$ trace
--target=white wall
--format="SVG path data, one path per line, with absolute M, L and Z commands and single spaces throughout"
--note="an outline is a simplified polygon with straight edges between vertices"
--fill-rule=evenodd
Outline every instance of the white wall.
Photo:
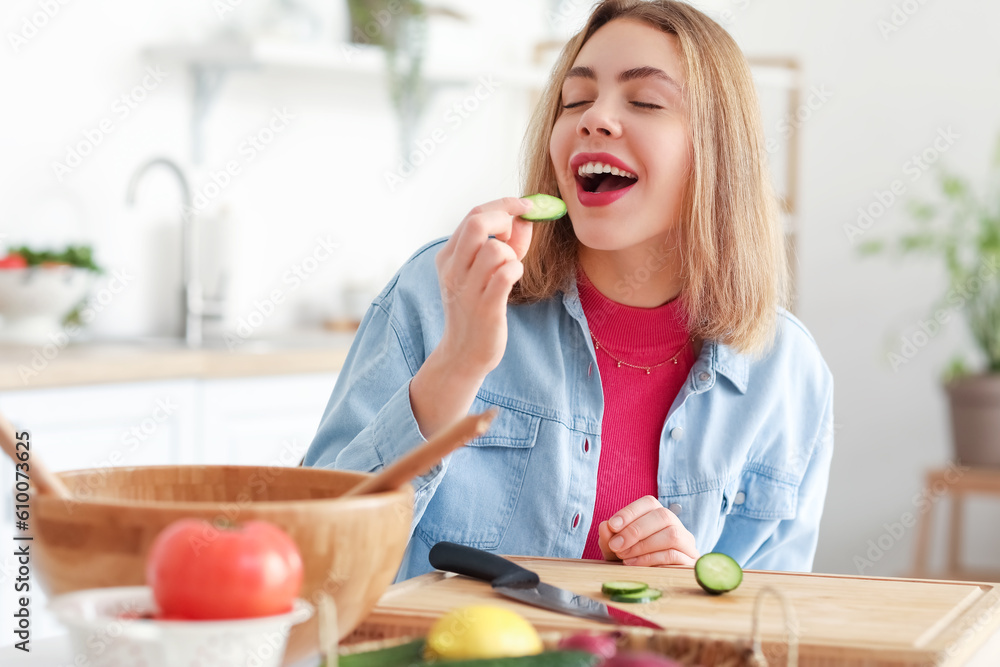
M 812 113 L 802 129 L 799 313 L 818 341 L 837 380 L 837 449 L 816 569 L 858 573 L 857 558 L 913 505 L 925 469 L 949 457 L 946 406 L 936 379 L 946 359 L 966 341 L 961 326 L 951 325 L 909 363 L 893 372 L 885 357 L 925 314 L 943 285 L 941 272 L 927 263 L 859 259 L 843 228 L 896 179 L 903 179 L 911 196 L 934 191 L 932 173 L 911 182 L 903 168 L 910 156 L 931 146 L 939 128 L 952 127 L 960 137 L 943 157 L 947 164 L 970 174 L 983 174 L 1000 124 L 1000 60 L 992 32 L 1000 20 L 1000 6 L 969 0 L 904 4 L 919 8 L 898 31 L 884 37 L 877 26 L 901 1 L 808 3 L 786 0 L 714 0 L 709 4 L 749 54 L 795 55 L 803 62 L 806 87 L 825 87 L 833 96 Z M 230 218 L 223 257 L 232 274 L 232 321 L 247 314 L 273 288 L 287 291 L 282 275 L 311 252 L 317 235 L 331 234 L 342 250 L 293 293 L 265 326 L 276 329 L 315 320 L 335 306 L 335 294 L 349 279 L 380 285 L 401 260 L 425 240 L 448 233 L 474 204 L 516 191 L 516 156 L 526 115 L 526 95 L 508 88 L 489 99 L 457 129 L 406 184 L 390 194 L 382 176 L 397 160 L 395 125 L 380 80 L 284 70 L 235 74 L 226 82 L 208 120 L 206 165 L 191 170 L 196 189 L 235 155 L 247 134 L 261 129 L 275 107 L 287 107 L 297 118 L 213 203 L 212 214 L 227 208 Z M 7 36 L 40 8 L 37 0 L 6 2 L 1 18 L 0 89 L 4 91 L 0 145 L 0 230 L 10 241 L 81 238 L 93 241 L 106 265 L 127 269 L 136 279 L 94 322 L 97 334 L 163 333 L 177 326 L 178 244 L 175 191 L 164 173 L 148 176 L 135 209 L 125 207 L 125 186 L 134 167 L 153 155 L 171 155 L 189 167 L 190 81 L 176 63 L 159 63 L 169 75 L 63 183 L 55 179 L 50 164 L 112 110 L 113 101 L 140 81 L 148 63 L 140 54 L 148 45 L 196 39 L 239 23 L 252 23 L 264 4 L 246 0 L 222 21 L 200 0 L 148 3 L 108 0 L 70 2 L 15 54 Z M 484 62 L 523 60 L 536 39 L 574 24 L 591 3 L 520 0 L 492 3 L 451 2 L 473 15 L 468 28 L 442 27 L 465 45 L 456 57 L 438 39 L 433 57 Z M 968 535 L 973 560 L 987 564 L 1000 547 L 996 505 L 973 513 L 979 527 Z M 910 564 L 913 530 L 864 573 L 901 574 Z M 471 87 L 438 91 L 417 137 L 441 124 L 448 105 L 470 94 Z M 898 229 L 906 218 L 899 202 L 868 232 L 872 237 Z M 568 19 L 554 24 L 544 12 L 560 3 Z
M 906 530 L 898 541 L 891 530 L 906 512 L 917 514 L 924 469 L 945 464 L 950 456 L 947 407 L 937 379 L 949 357 L 970 347 L 958 318 L 907 363 L 893 370 L 887 358 L 931 311 L 932 299 L 944 294 L 944 277 L 936 265 L 918 260 L 860 259 L 844 228 L 856 222 L 858 207 L 867 207 L 898 178 L 907 190 L 861 239 L 890 235 L 908 223 L 902 199 L 932 197 L 937 193 L 934 170 L 915 179 L 906 162 L 932 145 L 940 128 L 951 128 L 958 136 L 940 162 L 969 176 L 982 187 L 1000 126 L 1000 60 L 991 31 L 1000 19 L 998 5 L 965 0 L 940 3 L 847 1 L 834 3 L 806 3 L 778 0 L 730 3 L 734 18 L 729 27 L 747 53 L 796 53 L 804 65 L 806 86 L 825 86 L 833 96 L 803 124 L 799 313 L 814 334 L 836 378 L 837 444 L 816 570 L 855 573 L 902 574 L 910 567 L 916 530 Z M 976 504 L 972 509 L 967 543 L 970 563 L 997 567 L 1000 548 L 1000 502 Z M 914 11 L 897 31 L 882 33 L 878 21 L 892 19 L 894 7 Z M 879 543 L 891 547 L 869 568 L 856 558 L 869 559 L 870 540 Z M 938 521 L 944 520 L 944 502 L 938 504 Z
M 242 170 L 211 202 L 201 220 L 208 230 L 222 214 L 228 216 L 216 254 L 230 273 L 232 322 L 252 312 L 255 301 L 280 288 L 288 299 L 263 328 L 279 329 L 316 320 L 336 306 L 337 290 L 348 281 L 360 282 L 377 292 L 400 263 L 425 241 L 450 232 L 473 205 L 516 192 L 515 159 L 529 108 L 527 90 L 504 83 L 458 125 L 445 119 L 447 109 L 473 95 L 478 82 L 439 88 L 433 93 L 416 139 L 426 139 L 437 126 L 445 128 L 445 139 L 406 182 L 390 193 L 384 175 L 398 167 L 400 155 L 396 124 L 382 76 L 284 68 L 232 73 L 223 83 L 205 124 L 206 156 L 203 165 L 192 165 L 189 132 L 192 81 L 178 61 L 143 58 L 148 46 L 193 41 L 248 22 L 267 5 L 261 0 L 245 0 L 220 20 L 209 3 L 198 0 L 141 4 L 118 0 L 65 4 L 37 34 L 15 48 L 8 37 L 40 11 L 38 0 L 21 0 L 5 5 L 0 23 L 5 39 L 0 51 L 0 85 L 4 91 L 0 218 L 8 242 L 63 242 L 74 238 L 92 240 L 103 263 L 135 275 L 133 283 L 102 312 L 91 329 L 98 334 L 162 334 L 179 328 L 180 231 L 177 190 L 166 170 L 151 171 L 141 184 L 135 208 L 125 206 L 126 185 L 134 169 L 152 156 L 169 155 L 188 169 L 195 193 L 211 186 L 211 177 L 235 159 Z M 520 52 L 503 33 L 489 30 L 504 12 L 468 2 L 470 22 L 463 36 L 480 50 L 468 60 L 494 63 Z M 339 253 L 297 287 L 283 279 L 288 270 L 311 254 L 320 234 L 340 244 Z M 86 139 L 105 117 L 114 127 L 76 169 L 58 178 L 51 163 L 64 162 L 68 148 Z M 145 67 L 159 68 L 166 76 L 124 119 L 115 101 L 143 80 Z M 250 161 L 245 138 L 266 128 L 275 109 L 285 109 L 295 118 Z M 435 47 L 429 56 L 438 63 L 453 56 Z M 457 32 L 445 19 L 435 31 Z

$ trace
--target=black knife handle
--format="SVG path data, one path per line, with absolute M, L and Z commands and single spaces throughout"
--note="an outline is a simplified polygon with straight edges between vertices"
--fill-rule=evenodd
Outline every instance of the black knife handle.
M 540 581 L 537 574 L 497 555 L 463 545 L 442 541 L 432 547 L 429 554 L 429 562 L 436 569 L 472 577 L 491 583 L 495 587 L 500 586 L 518 588 L 536 586 Z

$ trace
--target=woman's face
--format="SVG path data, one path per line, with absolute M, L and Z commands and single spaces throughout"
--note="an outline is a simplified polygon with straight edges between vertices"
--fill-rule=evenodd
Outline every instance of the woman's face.
M 692 150 L 686 105 L 682 93 L 684 67 L 677 37 L 635 20 L 617 19 L 603 26 L 584 44 L 562 87 L 562 109 L 551 134 L 550 151 L 561 195 L 565 199 L 578 240 L 590 249 L 611 251 L 650 246 L 659 248 L 677 226 L 688 176 Z

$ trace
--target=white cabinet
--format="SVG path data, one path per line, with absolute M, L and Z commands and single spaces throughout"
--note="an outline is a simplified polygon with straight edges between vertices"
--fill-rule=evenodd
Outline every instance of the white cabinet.
M 185 443 L 195 437 L 197 425 L 196 387 L 193 380 L 165 381 L 104 385 L 0 393 L 0 409 L 18 429 L 31 432 L 32 454 L 37 454 L 54 470 L 64 470 L 115 465 L 138 465 L 176 463 Z
M 207 381 L 203 383 L 201 401 L 203 416 L 200 462 L 212 464 L 269 465 L 297 466 L 312 440 L 336 380 L 336 374 L 324 373 L 312 375 L 247 378 Z
M 194 463 L 225 464 L 296 465 L 310 443 L 337 377 L 334 372 L 298 375 L 199 380 L 188 379 L 9 392 L 0 393 L 0 410 L 18 429 L 30 431 L 33 450 L 55 471 L 106 466 Z

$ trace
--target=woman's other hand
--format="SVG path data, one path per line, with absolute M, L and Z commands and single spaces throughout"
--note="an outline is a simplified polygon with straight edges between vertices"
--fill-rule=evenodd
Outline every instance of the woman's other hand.
M 599 525 L 599 545 L 606 560 L 621 560 L 627 566 L 693 565 L 699 555 L 695 545 L 695 538 L 681 523 L 678 517 L 666 508 L 653 496 L 645 496 L 621 509 Z

